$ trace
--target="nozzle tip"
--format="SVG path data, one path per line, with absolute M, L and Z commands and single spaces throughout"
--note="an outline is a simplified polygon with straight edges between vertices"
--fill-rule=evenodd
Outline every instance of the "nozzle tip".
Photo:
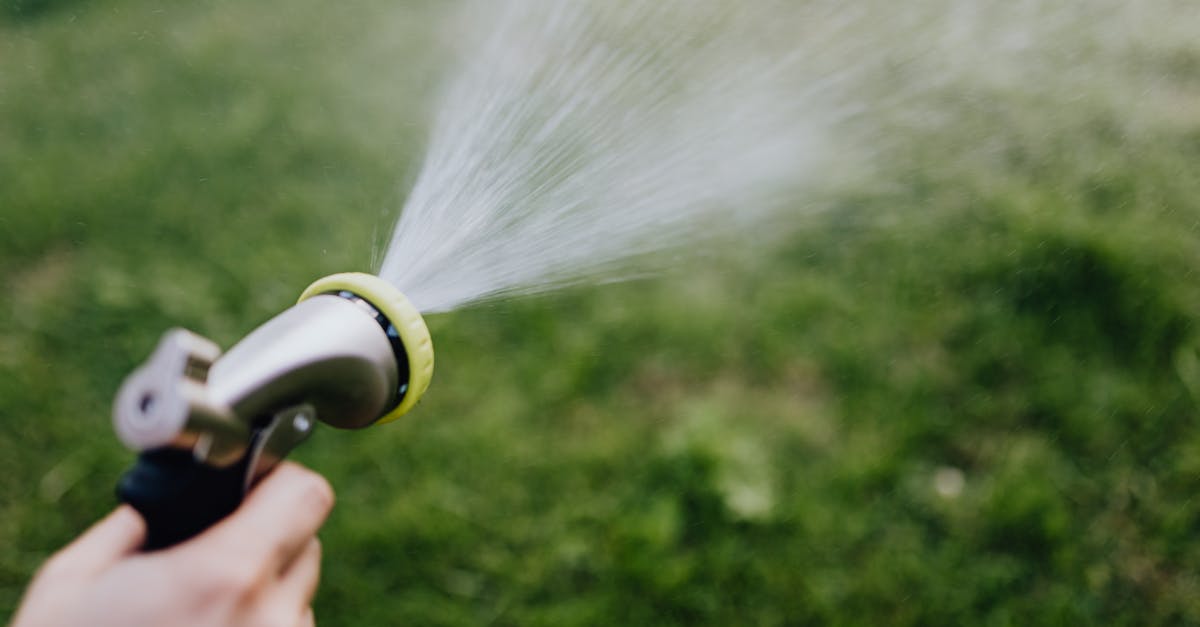
M 432 377 L 434 362 L 433 346 L 428 329 L 421 314 L 405 295 L 388 282 L 375 275 L 363 273 L 341 273 L 322 277 L 306 288 L 298 300 L 303 301 L 318 295 L 334 292 L 348 291 L 367 301 L 388 319 L 398 334 L 408 360 L 409 378 L 407 388 L 399 404 L 375 422 L 378 424 L 393 421 L 409 411 L 420 399 L 428 388 Z

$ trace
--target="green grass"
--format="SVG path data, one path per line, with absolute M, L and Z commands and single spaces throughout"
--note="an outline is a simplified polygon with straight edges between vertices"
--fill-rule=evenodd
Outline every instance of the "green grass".
M 1200 429 L 1200 341 L 1193 322 L 1200 311 L 1200 48 L 1157 43 L 1130 64 L 1130 80 L 1155 82 L 1135 116 L 1100 98 L 1079 100 L 1052 115 L 1019 92 L 948 97 L 939 131 L 896 136 L 895 151 L 871 180 L 822 196 L 828 208 L 767 253 L 734 255 L 676 276 L 480 306 L 429 319 L 438 351 L 438 374 L 422 407 L 401 423 L 365 432 L 322 431 L 295 456 L 331 479 L 340 502 L 323 534 L 327 558 L 316 610 L 321 625 L 450 624 L 1172 624 L 1200 622 Z M 438 9 L 376 2 L 19 2 L 0 10 L 0 263 L 5 295 L 0 331 L 0 609 L 12 607 L 40 561 L 113 506 L 113 483 L 132 458 L 112 436 L 108 410 L 115 389 L 169 325 L 190 327 L 226 345 L 289 304 L 315 276 L 369 266 L 370 251 L 401 201 L 398 180 L 419 160 Z M 958 470 L 966 480 L 957 496 L 937 492 L 934 477 Z M 970 148 L 984 134 L 988 150 Z

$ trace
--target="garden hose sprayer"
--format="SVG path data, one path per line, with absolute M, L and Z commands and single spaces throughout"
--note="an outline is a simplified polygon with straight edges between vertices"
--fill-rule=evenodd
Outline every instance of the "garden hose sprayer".
M 307 288 L 296 305 L 263 324 L 223 355 L 215 343 L 182 329 L 168 330 L 149 359 L 125 380 L 114 403 L 114 425 L 121 442 L 140 453 L 137 464 L 120 479 L 117 495 L 140 512 L 147 523 L 146 549 L 165 548 L 196 535 L 236 509 L 251 486 L 309 436 L 317 419 L 338 428 L 356 429 L 394 420 L 413 407 L 428 387 L 433 371 L 433 352 L 428 330 L 418 310 L 394 286 L 373 275 L 349 273 L 324 277 Z

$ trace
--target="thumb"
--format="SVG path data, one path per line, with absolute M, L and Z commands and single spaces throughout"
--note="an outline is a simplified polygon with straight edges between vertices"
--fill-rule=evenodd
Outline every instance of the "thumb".
M 100 572 L 119 560 L 137 551 L 145 540 L 145 524 L 140 515 L 128 505 L 122 505 L 90 528 L 58 554 L 55 560 L 69 565 L 72 572 L 86 575 Z

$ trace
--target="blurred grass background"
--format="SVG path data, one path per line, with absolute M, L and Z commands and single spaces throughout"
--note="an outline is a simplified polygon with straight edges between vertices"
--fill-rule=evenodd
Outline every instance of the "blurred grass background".
M 324 532 L 325 571 L 315 610 L 322 625 L 605 624 L 1175 624 L 1200 622 L 1200 433 L 1196 428 L 1200 365 L 1194 319 L 1200 307 L 1200 44 L 1148 42 L 1120 68 L 1141 91 L 1135 113 L 1081 97 L 1056 114 L 1016 93 L 948 94 L 937 133 L 896 131 L 896 152 L 870 180 L 815 200 L 830 207 L 774 249 L 718 257 L 699 271 L 623 285 L 581 288 L 430 317 L 439 357 L 434 386 L 412 419 L 365 433 L 322 431 L 295 456 L 331 478 L 340 502 Z M 39 562 L 113 506 L 113 482 L 133 458 L 113 437 L 108 417 L 113 391 L 168 326 L 190 327 L 226 345 L 289 304 L 315 276 L 368 266 L 421 154 L 426 104 L 437 75 L 433 42 L 444 8 L 436 3 L 276 1 L 2 0 L 0 30 L 0 425 L 0 609 L 12 608 Z M 984 128 L 990 149 L 966 150 Z

